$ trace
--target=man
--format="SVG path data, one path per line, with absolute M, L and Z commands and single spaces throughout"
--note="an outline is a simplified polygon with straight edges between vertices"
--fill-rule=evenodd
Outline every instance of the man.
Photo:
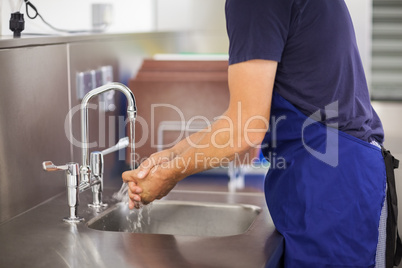
M 146 203 L 163 197 L 181 180 L 189 175 L 216 166 L 219 162 L 213 160 L 233 159 L 261 143 L 265 157 L 273 154 L 286 160 L 286 166 L 282 168 L 271 167 L 265 181 L 266 200 L 276 228 L 285 237 L 285 267 L 375 267 L 385 267 L 386 177 L 385 166 L 380 146 L 384 136 L 380 120 L 371 106 L 363 69 L 357 47 L 352 23 L 344 0 L 227 0 L 226 5 L 227 28 L 230 42 L 229 55 L 229 74 L 230 104 L 224 115 L 214 122 L 210 129 L 199 132 L 180 142 L 172 148 L 152 155 L 136 170 L 123 173 L 123 179 L 129 182 L 130 209 L 139 201 Z M 197 160 L 201 154 L 204 158 L 202 166 Z M 267 133 L 269 119 L 272 127 Z

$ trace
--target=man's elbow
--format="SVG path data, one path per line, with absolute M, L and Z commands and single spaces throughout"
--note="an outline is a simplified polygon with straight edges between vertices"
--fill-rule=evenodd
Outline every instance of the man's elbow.
M 247 151 L 251 149 L 251 148 L 255 148 L 259 146 L 262 142 L 265 136 L 266 132 L 257 132 L 255 133 L 248 133 L 248 134 L 243 136 L 242 139 L 242 146 L 241 151 Z

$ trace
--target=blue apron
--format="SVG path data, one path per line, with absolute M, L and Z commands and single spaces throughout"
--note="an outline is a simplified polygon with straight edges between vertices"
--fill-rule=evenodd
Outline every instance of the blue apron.
M 290 103 L 274 91 L 271 112 L 271 127 L 264 140 L 262 150 L 266 158 L 272 163 L 265 180 L 266 201 L 271 215 L 277 229 L 285 238 L 285 248 L 284 259 L 285 267 L 374 267 L 381 209 L 385 201 L 386 178 L 385 164 L 380 148 L 333 128 L 328 127 L 306 116 Z M 327 118 L 331 117 L 336 110 L 327 109 Z

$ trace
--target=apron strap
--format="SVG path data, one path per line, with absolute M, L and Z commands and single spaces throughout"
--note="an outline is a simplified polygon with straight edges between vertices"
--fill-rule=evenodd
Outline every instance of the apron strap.
M 398 215 L 398 206 L 395 179 L 394 169 L 399 168 L 399 160 L 395 159 L 389 151 L 382 147 L 382 154 L 384 158 L 386 170 L 387 182 L 387 194 L 388 212 L 386 234 L 386 267 L 391 268 L 399 265 L 402 257 L 402 243 L 399 235 L 397 223 Z

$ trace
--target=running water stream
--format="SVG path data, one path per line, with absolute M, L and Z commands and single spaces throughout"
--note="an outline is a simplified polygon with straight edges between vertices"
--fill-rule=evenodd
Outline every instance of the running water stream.
M 129 122 L 129 137 L 130 155 L 130 169 L 133 170 L 136 168 L 135 165 L 135 118 L 128 118 Z
M 130 215 L 127 215 L 126 219 L 129 221 L 132 221 L 133 226 L 132 232 L 138 232 L 142 231 L 142 224 L 150 224 L 150 214 L 152 206 L 151 203 L 145 206 L 141 203 L 138 203 L 138 209 L 132 210 L 130 211 Z M 135 118 L 128 118 L 129 122 L 128 121 L 129 127 L 129 134 L 130 164 L 130 169 L 133 170 L 136 168 L 135 157 Z M 121 187 L 119 191 L 113 195 L 113 198 L 121 202 L 126 204 L 128 206 L 129 197 L 128 196 L 128 183 L 123 182 Z M 143 217 L 143 213 L 144 209 L 146 211 L 148 216 L 147 218 L 147 222 L 145 223 Z M 133 217 L 132 215 L 133 213 L 137 214 Z

